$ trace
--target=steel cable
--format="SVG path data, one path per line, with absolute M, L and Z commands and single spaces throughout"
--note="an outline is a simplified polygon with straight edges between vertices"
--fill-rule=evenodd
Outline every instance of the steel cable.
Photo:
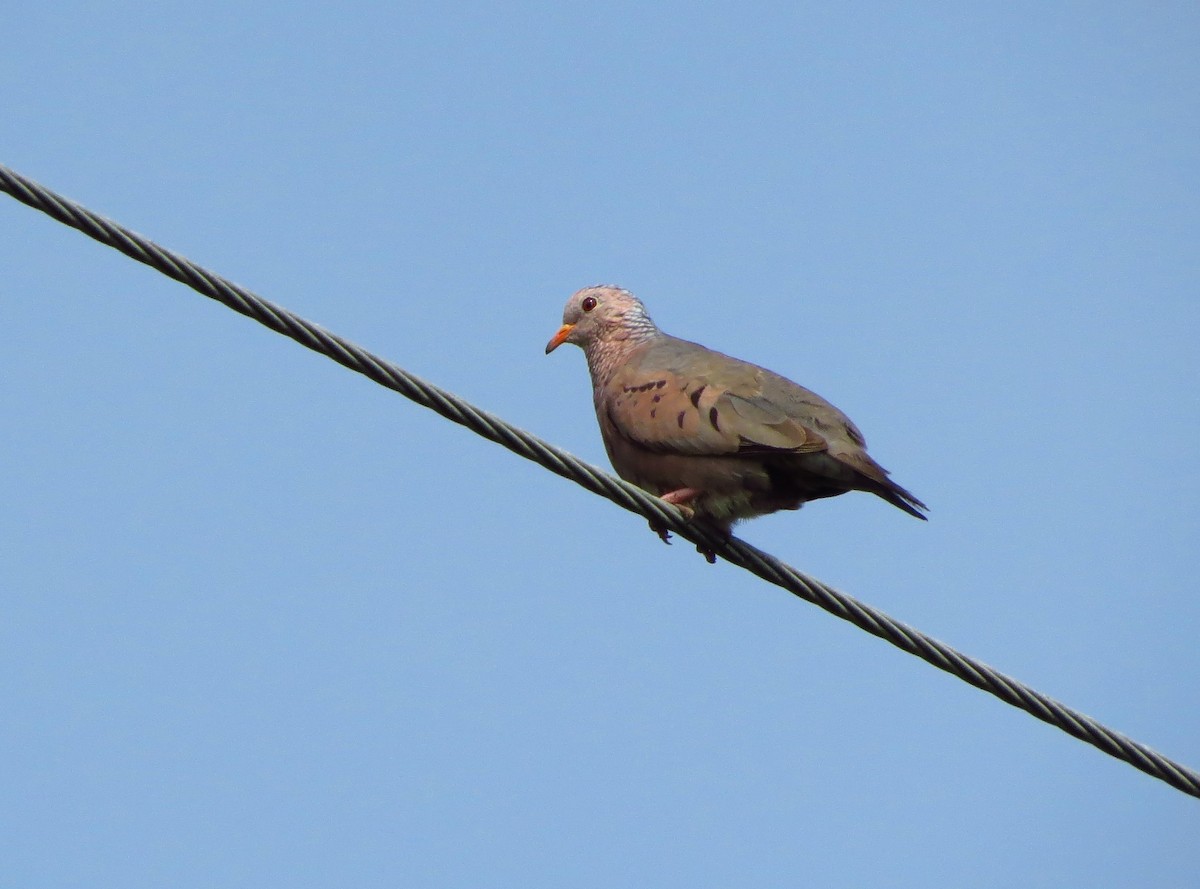
M 715 551 L 717 555 L 882 639 L 1192 796 L 1200 797 L 1200 774 L 1130 738 L 850 596 L 833 589 L 735 537 L 726 542 L 705 529 L 689 524 L 676 508 L 477 407 L 281 307 L 274 304 L 1 165 L 0 189 L 22 202 L 175 279 L 274 330 L 542 466 L 687 539 Z

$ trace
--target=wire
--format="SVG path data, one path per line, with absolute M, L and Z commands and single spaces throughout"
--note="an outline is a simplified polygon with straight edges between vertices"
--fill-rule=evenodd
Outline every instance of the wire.
M 0 165 L 0 188 L 18 200 L 237 311 L 440 414 L 647 519 L 717 553 L 721 557 L 819 607 L 1111 755 L 1191 796 L 1200 797 L 1200 774 L 1187 767 L 854 598 L 809 577 L 772 556 L 734 537 L 726 541 L 701 526 L 689 524 L 676 508 L 485 411 L 263 298 Z

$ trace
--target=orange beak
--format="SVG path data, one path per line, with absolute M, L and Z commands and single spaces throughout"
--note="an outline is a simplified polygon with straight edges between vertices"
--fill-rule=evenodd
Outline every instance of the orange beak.
M 545 350 L 546 354 L 550 353 L 565 341 L 574 328 L 574 324 L 563 324 L 548 343 Z

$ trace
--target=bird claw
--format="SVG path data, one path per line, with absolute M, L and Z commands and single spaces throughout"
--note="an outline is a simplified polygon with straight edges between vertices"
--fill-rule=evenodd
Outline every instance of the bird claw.
M 685 521 L 691 521 L 695 515 L 695 509 L 686 504 L 701 493 L 695 489 L 685 488 L 663 494 L 661 499 L 677 508 L 682 514 Z M 657 525 L 654 521 L 650 521 L 650 527 L 666 545 L 671 545 L 671 536 L 669 531 L 666 527 Z
M 650 527 L 653 532 L 656 533 L 662 542 L 671 546 L 671 535 L 670 531 L 663 527 L 651 523 Z M 715 564 L 716 560 L 716 555 L 715 551 L 703 545 L 697 545 L 696 551 L 704 556 L 709 564 Z
M 658 525 L 651 520 L 649 527 L 660 539 L 664 544 L 671 545 L 671 533 L 666 527 Z M 716 551 L 702 544 L 696 545 L 696 551 L 705 557 L 706 561 L 710 564 L 716 564 Z M 692 521 L 695 516 L 695 510 L 682 504 L 674 503 L 684 515 L 685 520 Z

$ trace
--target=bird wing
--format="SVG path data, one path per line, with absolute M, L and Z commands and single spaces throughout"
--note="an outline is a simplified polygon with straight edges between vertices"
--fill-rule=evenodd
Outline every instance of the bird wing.
M 827 439 L 812 420 L 823 406 L 836 411 L 813 393 L 763 369 L 691 343 L 673 338 L 642 351 L 617 370 L 597 395 L 597 408 L 612 431 L 650 451 L 697 456 L 748 455 L 776 453 L 811 453 L 828 449 Z M 772 397 L 772 388 L 791 398 Z M 816 401 L 805 410 L 805 395 Z M 779 381 L 799 391 L 789 393 Z

